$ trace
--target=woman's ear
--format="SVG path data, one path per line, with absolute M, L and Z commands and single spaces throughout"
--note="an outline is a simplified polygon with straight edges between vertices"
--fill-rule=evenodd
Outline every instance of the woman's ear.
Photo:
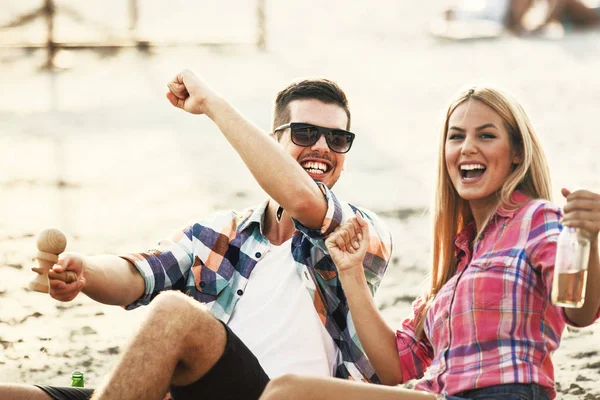
M 513 165 L 517 165 L 521 164 L 523 158 L 522 155 L 522 151 L 521 149 L 517 149 L 513 151 L 512 163 Z

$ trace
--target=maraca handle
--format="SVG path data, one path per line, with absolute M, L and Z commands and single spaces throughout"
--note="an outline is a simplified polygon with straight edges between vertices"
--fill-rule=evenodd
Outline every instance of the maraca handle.
M 68 284 L 69 283 L 76 282 L 78 279 L 76 273 L 72 271 L 56 272 L 52 270 L 48 271 L 48 275 L 49 279 L 60 280 Z M 38 267 L 32 267 L 31 270 L 40 274 L 44 274 L 47 272 L 43 269 Z
M 71 283 L 75 282 L 78 280 L 77 275 L 76 273 L 72 271 L 68 271 L 60 272 L 49 271 L 48 276 L 48 277 L 51 281 L 53 279 L 62 281 L 68 284 Z

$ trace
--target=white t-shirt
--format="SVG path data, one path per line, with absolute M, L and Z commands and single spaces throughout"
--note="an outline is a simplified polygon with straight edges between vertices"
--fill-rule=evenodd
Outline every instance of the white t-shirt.
M 325 328 L 318 315 L 313 304 L 312 299 L 296 269 L 292 255 L 291 239 L 279 246 L 271 245 L 269 250 L 257 264 L 250 275 L 245 291 L 238 301 L 228 325 L 254 354 L 271 380 L 285 373 L 332 377 L 335 360 L 336 348 L 333 340 Z

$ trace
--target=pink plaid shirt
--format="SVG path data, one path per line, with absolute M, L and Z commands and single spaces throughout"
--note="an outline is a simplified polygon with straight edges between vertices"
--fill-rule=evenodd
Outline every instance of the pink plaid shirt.
M 557 395 L 554 386 L 554 371 L 551 355 L 558 347 L 567 320 L 562 308 L 551 305 L 550 298 L 557 238 L 562 228 L 559 222 L 562 212 L 545 200 L 533 200 L 516 191 L 512 200 L 523 205 L 515 210 L 499 207 L 483 234 L 470 246 L 476 235 L 474 223 L 468 226 L 455 237 L 458 265 L 456 274 L 441 288 L 426 317 L 425 338 L 418 342 L 415 333 L 415 315 L 422 311 L 424 300 L 419 298 L 413 303 L 413 315 L 405 320 L 397 334 L 397 346 L 404 380 L 424 378 L 416 384 L 415 389 L 438 393 L 454 394 L 468 390 L 509 383 L 536 383 L 546 388 L 552 399 Z

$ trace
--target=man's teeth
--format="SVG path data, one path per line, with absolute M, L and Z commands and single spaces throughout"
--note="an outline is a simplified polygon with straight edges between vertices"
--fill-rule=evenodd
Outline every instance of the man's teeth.
M 482 170 L 486 168 L 484 165 L 480 164 L 464 164 L 460 166 L 461 171 L 462 170 Z
M 303 168 L 309 172 L 315 174 L 319 174 L 326 173 L 328 169 L 328 168 L 327 164 L 319 162 L 309 161 L 302 164 Z

